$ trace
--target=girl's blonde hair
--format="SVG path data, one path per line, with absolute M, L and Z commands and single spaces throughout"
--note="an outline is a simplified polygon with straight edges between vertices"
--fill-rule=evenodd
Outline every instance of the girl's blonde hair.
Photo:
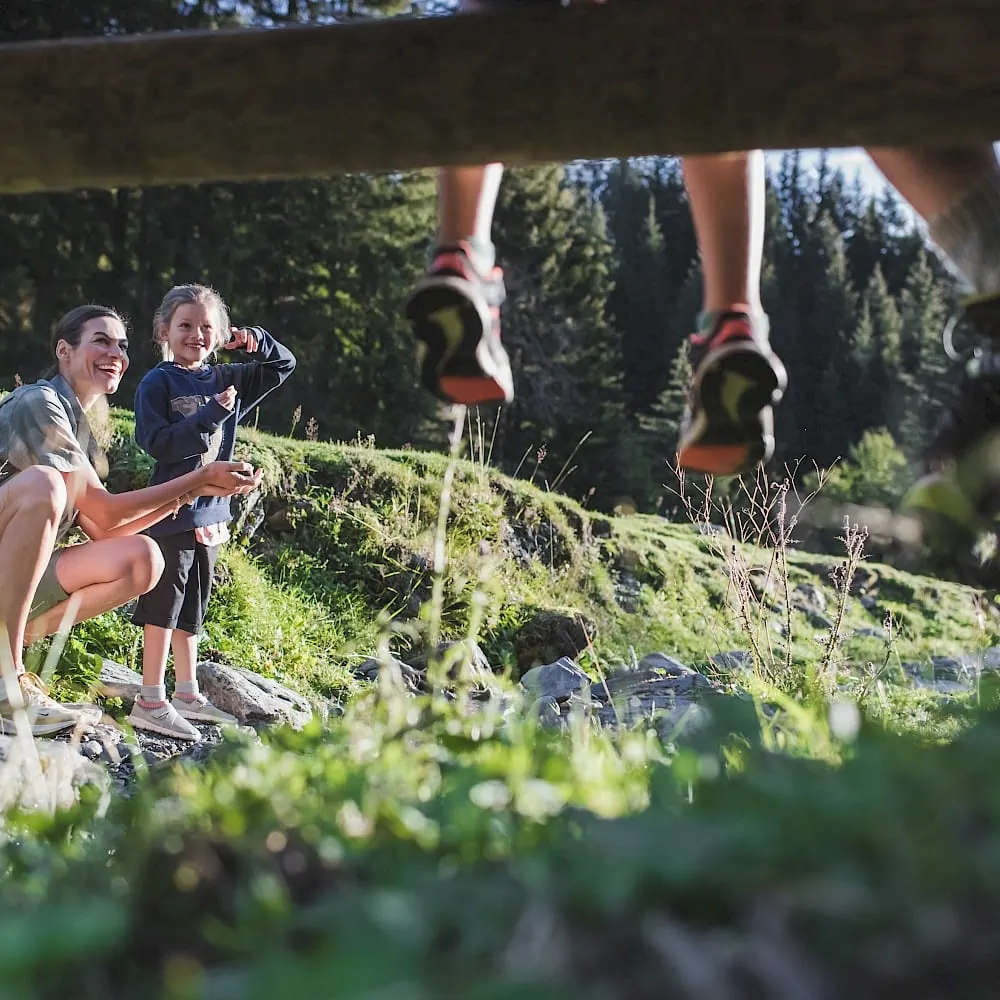
M 165 336 L 175 312 L 181 305 L 198 304 L 216 312 L 218 320 L 218 328 L 215 335 L 216 342 L 210 346 L 213 352 L 225 344 L 228 338 L 230 323 L 228 309 L 220 294 L 211 287 L 199 284 L 185 284 L 175 286 L 168 291 L 154 314 L 153 321 L 154 340 L 160 347 L 163 360 L 168 361 L 173 359 Z

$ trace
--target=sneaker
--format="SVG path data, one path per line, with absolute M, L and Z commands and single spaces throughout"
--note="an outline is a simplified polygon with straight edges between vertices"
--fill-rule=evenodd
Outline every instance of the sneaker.
M 755 324 L 749 313 L 738 305 L 729 310 L 714 314 L 709 328 L 691 336 L 691 363 L 695 369 L 678 441 L 678 463 L 683 469 L 720 476 L 734 475 L 745 472 L 770 459 L 774 452 L 773 407 L 780 401 L 787 386 L 787 375 L 783 364 L 769 346 L 767 317 Z
M 49 735 L 72 728 L 94 726 L 100 719 L 103 713 L 99 707 L 90 705 L 69 706 L 58 703 L 48 695 L 48 688 L 38 676 L 29 671 L 19 675 L 19 684 L 24 708 L 34 736 Z M 0 697 L 0 732 L 9 736 L 16 732 L 14 715 L 18 707 L 5 698 Z
M 185 719 L 181 717 L 171 703 L 165 701 L 146 704 L 137 698 L 128 719 L 129 723 L 135 728 L 171 738 L 194 741 L 201 741 L 201 733 Z
M 995 529 L 992 520 L 1000 510 L 1000 294 L 966 300 L 964 304 L 964 318 L 981 344 L 967 361 L 954 404 L 942 419 L 925 455 L 925 474 L 908 492 L 902 503 L 903 510 L 914 515 L 922 522 L 924 544 L 931 553 L 957 552 L 972 545 L 981 532 Z M 946 331 L 946 348 L 951 356 L 950 337 L 953 321 Z
M 193 698 L 185 698 L 175 695 L 171 703 L 177 713 L 185 719 L 221 725 L 233 725 L 238 724 L 238 719 L 216 707 L 204 694 L 199 694 Z
M 463 243 L 458 246 L 438 249 L 429 272 L 416 286 L 407 303 L 406 314 L 412 324 L 418 343 L 417 351 L 421 383 L 442 401 L 469 405 L 494 402 L 511 402 L 514 394 L 509 359 L 500 339 L 500 307 L 506 297 L 501 268 L 494 267 L 488 276 L 480 275 L 472 265 L 473 255 L 468 245 Z

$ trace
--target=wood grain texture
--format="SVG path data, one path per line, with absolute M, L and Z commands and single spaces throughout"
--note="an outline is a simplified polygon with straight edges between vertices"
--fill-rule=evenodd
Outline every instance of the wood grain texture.
M 717 152 L 729 149 L 865 145 L 954 145 L 1000 138 L 1000 0 L 615 0 L 606 6 L 514 10 L 428 19 L 405 18 L 341 26 L 169 34 L 0 46 L 0 192 L 294 177 L 348 171 L 376 171 L 501 160 L 512 164 L 640 154 Z

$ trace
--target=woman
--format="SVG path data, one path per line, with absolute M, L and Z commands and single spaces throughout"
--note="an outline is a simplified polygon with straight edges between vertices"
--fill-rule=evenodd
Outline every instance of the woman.
M 38 678 L 24 671 L 22 646 L 57 631 L 65 618 L 73 625 L 124 604 L 155 587 L 164 565 L 156 543 L 137 532 L 175 513 L 195 497 L 246 494 L 258 486 L 262 474 L 244 462 L 215 462 L 160 485 L 121 494 L 109 494 L 97 474 L 106 464 L 92 429 L 108 395 L 115 393 L 128 366 L 128 345 L 124 321 L 114 309 L 87 304 L 71 310 L 54 325 L 52 340 L 57 368 L 52 377 L 17 389 L 0 401 L 0 567 L 0 619 L 7 630 L 10 658 L 3 671 L 7 681 L 0 699 L 0 730 L 10 732 L 17 703 L 23 701 L 36 736 L 53 733 L 88 721 L 89 711 L 65 707 L 50 699 Z M 60 546 L 75 524 L 91 539 L 79 545 Z M 11 665 L 19 683 L 13 689 L 9 675 Z

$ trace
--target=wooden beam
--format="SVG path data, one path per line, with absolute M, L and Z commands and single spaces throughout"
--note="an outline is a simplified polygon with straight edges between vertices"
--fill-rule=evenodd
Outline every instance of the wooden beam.
M 347 171 L 376 171 L 501 160 L 511 163 L 558 162 L 579 158 L 785 147 L 974 143 L 1000 138 L 1000 1 L 990 0 L 613 0 L 605 6 L 537 7 L 432 19 L 402 18 L 342 26 L 165 34 L 119 39 L 88 39 L 0 46 L 0 192 L 292 177 Z

